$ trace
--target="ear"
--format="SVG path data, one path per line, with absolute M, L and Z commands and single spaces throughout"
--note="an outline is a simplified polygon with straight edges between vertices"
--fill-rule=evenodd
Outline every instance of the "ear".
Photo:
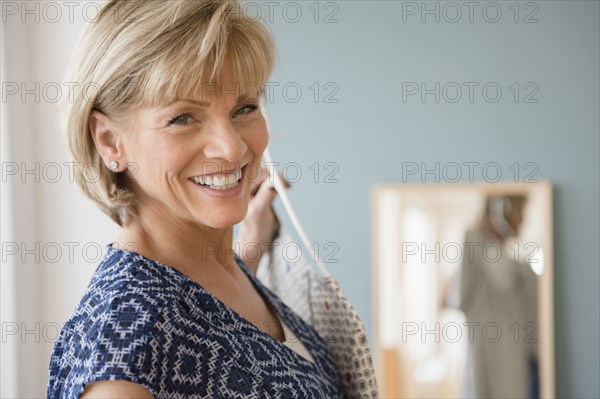
M 88 121 L 90 131 L 97 150 L 107 167 L 115 172 L 123 171 L 126 164 L 124 157 L 124 152 L 120 145 L 119 132 L 116 127 L 105 114 L 95 110 L 90 113 Z

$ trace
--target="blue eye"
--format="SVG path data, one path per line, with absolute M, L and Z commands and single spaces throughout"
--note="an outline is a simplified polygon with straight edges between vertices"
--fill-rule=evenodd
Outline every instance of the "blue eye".
M 190 123 L 192 118 L 193 117 L 189 114 L 185 113 L 174 117 L 169 120 L 169 125 L 185 125 Z
M 235 116 L 240 115 L 245 115 L 250 114 L 254 112 L 259 108 L 258 105 L 252 104 L 248 104 L 241 108 L 234 114 Z

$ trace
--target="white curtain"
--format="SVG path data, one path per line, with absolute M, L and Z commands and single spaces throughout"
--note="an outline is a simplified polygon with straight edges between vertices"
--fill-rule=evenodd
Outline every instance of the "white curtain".
M 2 322 L 0 398 L 45 397 L 49 356 L 58 332 L 77 304 L 102 253 L 98 253 L 114 235 L 116 226 L 85 198 L 72 180 L 65 134 L 58 129 L 56 111 L 58 99 L 68 95 L 68 88 L 62 81 L 66 63 L 81 29 L 92 20 L 101 2 L 36 2 L 2 1 L 1 57 L 2 65 L 1 139 L 1 233 L 2 255 L 1 282 L 1 318 Z

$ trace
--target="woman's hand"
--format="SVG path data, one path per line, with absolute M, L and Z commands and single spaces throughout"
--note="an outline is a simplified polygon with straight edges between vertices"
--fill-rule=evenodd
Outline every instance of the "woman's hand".
M 240 224 L 240 228 L 237 240 L 237 247 L 235 247 L 239 255 L 246 265 L 255 273 L 256 273 L 260 260 L 264 252 L 269 250 L 273 242 L 277 237 L 279 233 L 280 223 L 272 207 L 272 203 L 277 194 L 269 177 L 269 171 L 267 167 L 263 166 L 260 178 L 251 186 L 251 197 L 245 219 Z M 282 178 L 287 189 L 290 185 Z

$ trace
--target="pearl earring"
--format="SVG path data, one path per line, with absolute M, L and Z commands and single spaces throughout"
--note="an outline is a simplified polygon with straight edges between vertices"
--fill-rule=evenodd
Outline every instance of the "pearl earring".
M 117 170 L 119 166 L 118 162 L 114 161 L 111 161 L 109 167 L 110 170 L 115 171 Z

